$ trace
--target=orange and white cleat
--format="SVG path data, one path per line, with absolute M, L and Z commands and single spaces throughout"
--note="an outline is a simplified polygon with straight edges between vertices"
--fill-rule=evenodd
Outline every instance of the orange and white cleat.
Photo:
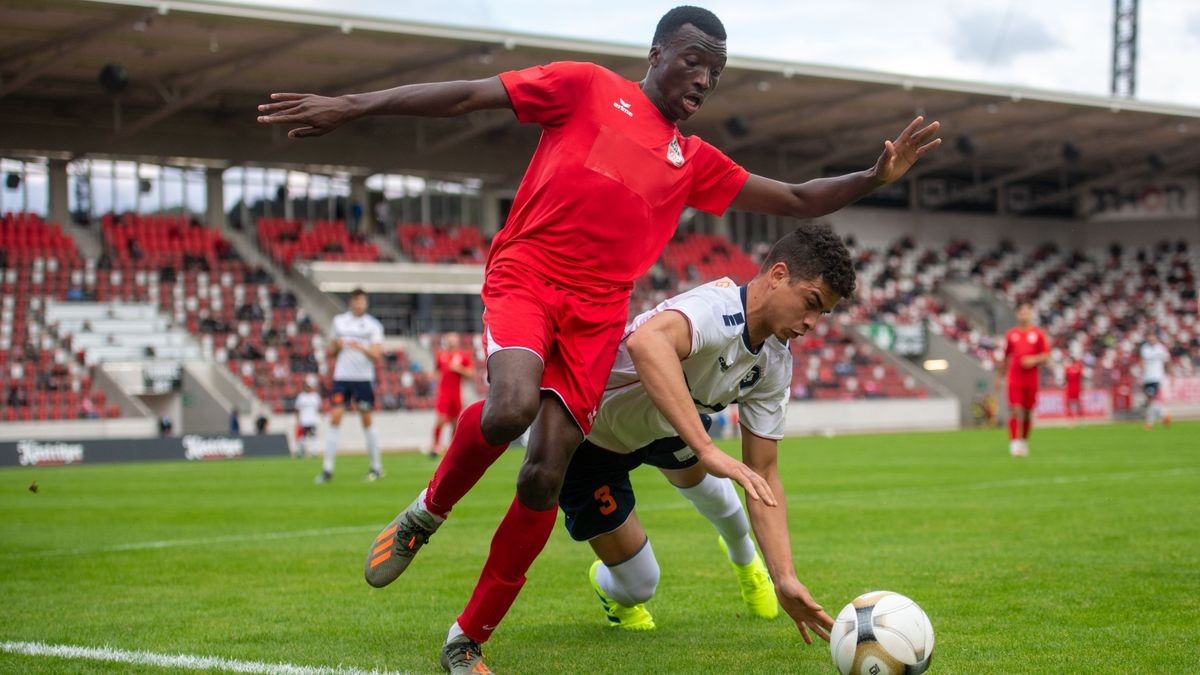
M 367 555 L 364 567 L 364 576 L 369 585 L 380 588 L 391 583 L 405 571 L 415 555 L 443 522 L 424 508 L 420 495 L 416 500 L 400 513 L 373 541 Z

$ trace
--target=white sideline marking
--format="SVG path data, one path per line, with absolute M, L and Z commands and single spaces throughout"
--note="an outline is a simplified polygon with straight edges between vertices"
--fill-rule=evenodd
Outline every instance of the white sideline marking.
M 169 548 L 185 546 L 195 546 L 311 537 L 377 531 L 382 526 L 371 525 L 367 526 L 356 526 L 247 534 L 226 535 L 198 538 L 150 541 L 83 548 L 22 552 L 6 554 L 3 558 L 13 558 L 73 555 Z
M 56 645 L 34 642 L 5 641 L 0 643 L 0 651 L 24 655 L 111 662 L 166 668 L 176 668 L 192 670 L 217 670 L 239 673 L 259 673 L 273 675 L 389 675 L 387 671 L 372 670 L 368 671 L 345 667 L 320 667 L 238 660 L 216 657 L 179 654 L 172 655 L 141 651 L 134 651 L 105 647 L 96 648 L 67 645 Z

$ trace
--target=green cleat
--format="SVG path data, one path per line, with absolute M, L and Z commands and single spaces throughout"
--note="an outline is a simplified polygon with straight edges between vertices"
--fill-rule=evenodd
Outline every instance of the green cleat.
M 729 561 L 735 572 L 743 599 L 750 612 L 755 616 L 766 619 L 773 619 L 777 617 L 779 612 L 778 600 L 776 595 L 768 572 L 760 556 L 756 552 L 754 560 L 744 566 Z M 718 543 L 723 553 L 728 557 L 728 548 L 724 539 L 718 536 Z
M 494 675 L 493 671 L 489 669 L 483 661 L 482 645 L 464 634 L 455 637 L 443 646 L 440 661 L 444 670 L 452 675 Z
M 592 587 L 602 604 L 610 627 L 638 631 L 648 631 L 656 628 L 653 618 L 643 604 L 628 607 L 621 605 L 607 595 L 600 587 L 597 580 L 597 570 L 603 564 L 601 560 L 596 560 L 589 569 L 589 580 Z

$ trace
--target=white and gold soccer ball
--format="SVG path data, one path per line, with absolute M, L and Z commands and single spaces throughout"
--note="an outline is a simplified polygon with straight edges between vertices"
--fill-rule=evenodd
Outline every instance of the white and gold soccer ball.
M 934 646 L 934 633 L 930 620 L 922 609 L 912 600 L 897 593 L 886 591 L 873 591 L 860 596 L 843 608 L 836 618 L 830 637 L 830 644 L 833 661 L 842 675 L 917 675 L 928 670 Z

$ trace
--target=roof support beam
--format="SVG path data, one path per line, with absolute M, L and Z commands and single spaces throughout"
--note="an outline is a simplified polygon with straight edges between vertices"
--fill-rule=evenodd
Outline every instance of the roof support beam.
M 244 69 L 282 56 L 291 49 L 315 39 L 327 31 L 310 31 L 283 39 L 221 60 L 191 74 L 194 83 L 189 91 L 155 111 L 141 118 L 131 125 L 119 130 L 113 135 L 117 138 L 130 137 L 199 102 L 218 90 L 230 80 L 242 75 Z
M 1164 164 L 1157 168 L 1140 162 L 1115 171 L 1080 183 L 1074 186 L 1041 196 L 1032 200 L 1016 213 L 1021 214 L 1067 199 L 1076 197 L 1088 190 L 1098 186 L 1158 173 L 1184 172 L 1200 164 L 1200 153 L 1190 152 L 1185 150 L 1167 154 L 1164 158 Z
M 11 80 L 0 85 L 0 99 L 20 89 L 36 79 L 61 60 L 99 38 L 128 27 L 155 14 L 156 9 L 123 14 L 107 22 L 68 34 L 57 36 L 31 51 L 7 59 L 0 66 L 1 71 L 20 65 L 24 68 Z
M 849 94 L 806 104 L 801 106 L 790 105 L 749 117 L 751 125 L 751 134 L 746 138 L 723 145 L 723 151 L 728 154 L 750 147 L 766 144 L 780 137 L 778 133 L 774 134 L 760 135 L 756 133 L 765 128 L 784 126 L 811 115 L 826 112 L 832 107 L 851 104 L 886 90 L 872 87 Z
M 453 63 L 473 55 L 477 56 L 483 53 L 481 47 L 471 47 L 454 51 L 448 54 L 431 58 L 415 63 L 388 67 L 349 81 L 342 80 L 326 82 L 313 90 L 317 92 L 324 91 L 330 91 L 336 94 L 357 93 L 363 86 L 386 79 L 395 81 L 416 73 L 421 73 Z M 397 82 L 388 86 L 395 86 L 402 83 Z
M 515 117 L 509 112 L 498 112 L 493 115 L 491 119 L 484 121 L 477 120 L 477 117 L 473 115 L 466 118 L 471 122 L 471 126 L 465 129 L 448 135 L 427 146 L 420 148 L 418 155 L 425 156 L 439 153 L 453 148 L 465 142 L 495 130 L 501 129 L 516 121 Z

